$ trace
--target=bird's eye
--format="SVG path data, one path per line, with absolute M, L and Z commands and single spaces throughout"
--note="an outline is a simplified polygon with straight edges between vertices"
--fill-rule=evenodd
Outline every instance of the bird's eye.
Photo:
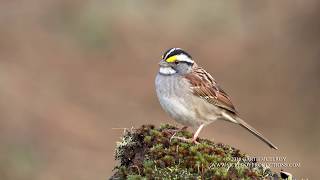
M 178 61 L 173 62 L 177 65 L 178 63 L 179 65 L 179 61 Z

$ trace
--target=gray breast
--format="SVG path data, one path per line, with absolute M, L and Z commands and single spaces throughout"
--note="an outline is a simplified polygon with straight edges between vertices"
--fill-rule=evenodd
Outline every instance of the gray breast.
M 170 75 L 163 75 L 158 73 L 158 74 L 155 81 L 157 93 L 159 93 L 159 95 L 169 97 L 178 97 L 185 98 L 188 94 L 192 93 L 191 92 L 189 88 L 190 86 L 189 82 L 180 75 L 176 74 Z
M 195 127 L 199 125 L 199 122 L 197 122 L 197 115 L 194 109 L 193 97 L 192 92 L 189 88 L 189 82 L 185 79 L 180 76 L 175 74 L 173 75 L 166 75 L 158 74 L 155 81 L 157 95 L 160 103 L 163 109 L 173 118 L 178 122 L 186 126 L 193 126 Z

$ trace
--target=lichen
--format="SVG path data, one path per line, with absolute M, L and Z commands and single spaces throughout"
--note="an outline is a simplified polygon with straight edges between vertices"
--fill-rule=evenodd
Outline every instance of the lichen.
M 190 142 L 181 140 L 173 137 L 191 138 L 193 134 L 185 130 L 181 130 L 173 126 L 166 124 L 156 128 L 152 125 L 144 125 L 137 129 L 126 130 L 121 141 L 117 143 L 115 157 L 120 163 L 114 168 L 115 174 L 109 179 L 129 179 L 133 180 L 148 179 L 270 179 L 279 178 L 278 174 L 272 172 L 268 167 L 262 166 L 256 166 L 255 162 L 249 161 L 246 155 L 239 150 L 227 145 L 221 143 L 217 143 L 204 139 L 197 139 L 197 144 Z

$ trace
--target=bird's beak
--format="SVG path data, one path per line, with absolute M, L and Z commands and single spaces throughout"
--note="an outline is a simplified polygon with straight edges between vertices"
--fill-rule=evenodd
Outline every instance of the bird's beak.
M 168 64 L 165 60 L 162 59 L 159 63 L 159 66 L 164 67 L 168 67 L 169 66 L 169 62 Z

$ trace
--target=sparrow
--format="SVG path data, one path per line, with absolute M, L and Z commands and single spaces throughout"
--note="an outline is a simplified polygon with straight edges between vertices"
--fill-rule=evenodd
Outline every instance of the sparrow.
M 179 123 L 187 127 L 191 127 L 197 130 L 196 131 L 191 141 L 195 143 L 198 136 L 203 127 L 217 120 L 222 120 L 238 124 L 260 139 L 270 147 L 274 149 L 278 149 L 275 145 L 242 119 L 239 116 L 229 96 L 209 73 L 201 67 L 196 64 L 190 54 L 180 48 L 171 48 L 164 53 L 160 62 L 159 63 L 159 71 L 156 76 L 155 81 L 155 87 L 157 96 L 161 106 L 166 113 Z

